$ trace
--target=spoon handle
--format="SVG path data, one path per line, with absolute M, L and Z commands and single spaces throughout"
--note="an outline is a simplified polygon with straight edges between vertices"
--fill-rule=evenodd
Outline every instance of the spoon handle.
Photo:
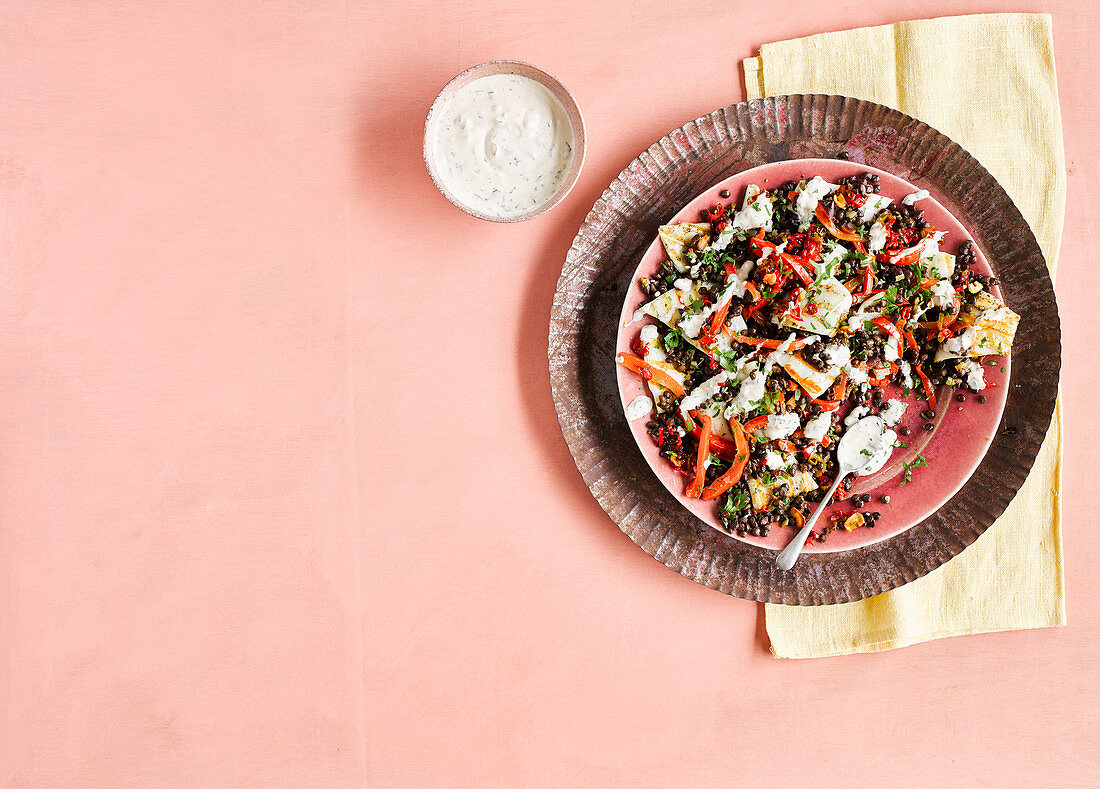
M 780 552 L 777 558 L 777 563 L 780 569 L 786 571 L 791 569 L 796 562 L 813 527 L 821 514 L 830 501 L 837 488 L 845 475 L 845 471 L 841 468 L 831 486 L 809 519 L 787 546 Z

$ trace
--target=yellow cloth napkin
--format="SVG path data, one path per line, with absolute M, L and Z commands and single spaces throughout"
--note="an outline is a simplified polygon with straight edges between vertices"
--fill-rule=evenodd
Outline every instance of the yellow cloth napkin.
M 1000 181 L 1030 224 L 1054 276 L 1063 218 L 1066 185 L 1060 114 L 1056 85 L 1050 16 L 1043 14 L 993 14 L 934 19 L 817 35 L 763 46 L 759 57 L 743 61 L 748 98 L 795 93 L 843 94 L 891 106 L 926 122 L 964 146 Z M 1049 432 L 1028 478 L 1002 517 L 971 547 L 943 567 L 903 587 L 857 603 L 818 607 L 766 605 L 767 629 L 776 657 L 804 658 L 883 650 L 948 636 L 1065 624 L 1060 517 L 1062 427 L 1059 403 Z

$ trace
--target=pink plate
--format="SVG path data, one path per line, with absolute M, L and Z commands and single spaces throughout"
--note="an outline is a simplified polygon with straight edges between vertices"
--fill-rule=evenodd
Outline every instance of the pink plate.
M 901 439 L 910 446 L 896 450 L 887 465 L 876 474 L 855 480 L 851 494 L 871 494 L 872 502 L 863 509 L 882 513 L 875 527 L 833 532 L 825 543 L 807 544 L 807 552 L 822 553 L 845 551 L 876 543 L 903 532 L 935 512 L 961 488 L 981 462 L 996 433 L 1006 401 L 1010 371 L 1009 357 L 991 357 L 999 362 L 985 368 L 987 403 L 979 404 L 971 393 L 963 404 L 956 401 L 950 388 L 940 387 L 933 431 L 925 431 L 919 413 L 928 406 L 915 392 L 908 397 L 909 409 L 901 424 L 910 428 L 910 435 Z M 905 180 L 871 166 L 835 159 L 801 159 L 767 164 L 740 173 L 717 184 L 685 205 L 668 223 L 697 221 L 700 211 L 718 203 L 741 202 L 746 186 L 752 182 L 766 189 L 788 181 L 806 179 L 818 175 L 833 183 L 843 177 L 868 171 L 879 175 L 881 193 L 897 202 L 918 189 Z M 628 422 L 634 439 L 654 473 L 680 503 L 708 525 L 726 534 L 717 516 L 717 503 L 686 498 L 683 494 L 686 480 L 661 456 L 646 430 L 647 418 Z M 656 323 L 652 318 L 631 322 L 637 305 L 647 300 L 637 280 L 654 275 L 666 258 L 662 244 L 655 236 L 633 275 L 622 307 L 615 354 L 627 352 L 645 322 Z M 965 240 L 974 240 L 964 227 L 932 197 L 918 203 L 928 224 L 947 233 L 940 247 L 953 254 Z M 640 394 L 649 394 L 642 379 L 631 371 L 617 365 L 618 388 L 624 407 Z M 790 528 L 773 528 L 767 537 L 732 536 L 756 546 L 778 550 L 785 546 L 794 533 Z M 902 485 L 904 465 L 912 463 L 921 454 L 928 464 L 914 469 L 909 482 Z M 976 268 L 982 273 L 993 275 L 983 253 L 975 241 Z M 853 511 L 849 502 L 838 502 L 827 508 L 821 523 L 835 510 Z M 732 196 L 723 201 L 718 194 L 727 188 Z M 894 389 L 889 395 L 904 400 L 901 390 Z M 890 505 L 880 503 L 879 496 L 890 495 Z M 1001 298 L 1000 289 L 993 287 L 993 294 Z

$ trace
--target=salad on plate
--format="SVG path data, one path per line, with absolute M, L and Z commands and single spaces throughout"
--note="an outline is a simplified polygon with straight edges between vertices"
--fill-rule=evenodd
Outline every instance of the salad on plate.
M 897 427 L 909 408 L 920 408 L 924 430 L 933 431 L 938 392 L 960 389 L 959 399 L 982 405 L 986 366 L 1010 352 L 1019 317 L 995 295 L 997 280 L 978 271 L 972 242 L 965 241 L 948 253 L 945 233 L 926 223 L 919 204 L 930 197 L 923 189 L 896 201 L 879 193 L 878 175 L 866 171 L 830 183 L 818 176 L 768 189 L 749 184 L 741 201 L 714 204 L 695 221 L 661 226 L 658 231 L 667 258 L 655 274 L 638 282 L 646 298 L 632 317 L 641 325 L 627 352 L 618 353 L 616 362 L 644 378 L 648 391 L 625 406 L 628 419 L 643 419 L 661 457 L 682 475 L 684 497 L 714 502 L 721 527 L 736 535 L 766 536 L 775 526 L 799 528 L 838 470 L 834 447 L 846 428 L 869 414 L 880 416 L 881 433 L 872 441 L 905 447 L 909 427 Z M 824 543 L 831 531 L 873 527 L 880 513 L 866 509 L 870 496 L 852 496 L 853 511 L 838 514 L 810 538 Z M 903 485 L 922 460 L 920 456 L 901 470 Z M 842 483 L 834 499 L 851 497 L 851 477 Z

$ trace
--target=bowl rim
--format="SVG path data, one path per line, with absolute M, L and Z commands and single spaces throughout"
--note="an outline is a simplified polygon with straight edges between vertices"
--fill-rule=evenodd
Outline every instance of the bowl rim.
M 469 215 L 487 221 L 506 223 L 526 221 L 546 213 L 565 199 L 578 181 L 586 156 L 586 134 L 584 117 L 579 104 L 564 83 L 548 72 L 525 61 L 509 59 L 495 59 L 480 63 L 464 70 L 449 80 L 437 94 L 431 105 L 425 118 L 423 144 L 423 160 L 429 176 L 437 190 L 451 203 Z M 527 212 L 505 217 L 488 215 L 464 203 L 446 187 L 435 166 L 433 131 L 438 114 L 458 89 L 482 76 L 491 76 L 498 74 L 511 74 L 533 79 L 543 85 L 562 103 L 573 129 L 573 160 L 567 173 L 561 184 L 548 200 Z

